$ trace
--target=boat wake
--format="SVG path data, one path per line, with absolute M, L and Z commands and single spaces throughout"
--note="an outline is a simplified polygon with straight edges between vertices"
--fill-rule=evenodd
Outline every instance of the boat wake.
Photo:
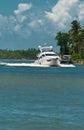
M 62 67 L 77 67 L 75 65 L 71 64 L 61 64 L 59 60 L 57 60 L 57 66 Z
M 1 62 L 0 65 L 2 65 L 14 67 L 22 67 L 20 66 L 25 67 L 50 67 L 47 65 L 42 65 L 34 63 L 11 63 Z
M 33 63 L 10 63 L 4 62 L 0 62 L 0 65 L 8 66 L 15 67 L 51 67 L 48 65 L 44 65 Z M 55 66 L 60 67 L 75 67 L 75 65 L 71 64 L 61 64 L 59 60 L 57 61 L 57 65 Z

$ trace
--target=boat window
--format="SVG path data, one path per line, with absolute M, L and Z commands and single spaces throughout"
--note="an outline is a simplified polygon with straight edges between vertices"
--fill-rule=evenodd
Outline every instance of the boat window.
M 43 53 L 42 57 L 46 56 L 44 55 Z
M 44 55 L 43 53 L 40 57 L 41 58 L 46 56 Z
M 46 56 L 56 56 L 56 54 L 46 54 Z
M 42 58 L 42 56 L 38 57 L 41 58 Z

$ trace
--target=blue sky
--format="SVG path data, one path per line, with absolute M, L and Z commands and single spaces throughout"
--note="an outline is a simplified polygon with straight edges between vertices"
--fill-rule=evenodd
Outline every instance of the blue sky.
M 45 43 L 52 45 L 57 49 L 56 44 L 55 37 L 57 32 L 62 31 L 62 32 L 67 31 L 69 30 L 71 22 L 74 20 L 76 20 L 80 21 L 80 25 L 84 25 L 84 1 L 82 0 L 13 0 L 15 1 L 9 0 L 0 0 L 0 49 L 11 49 L 15 50 L 16 49 L 20 49 L 37 48 L 38 45 L 42 45 Z

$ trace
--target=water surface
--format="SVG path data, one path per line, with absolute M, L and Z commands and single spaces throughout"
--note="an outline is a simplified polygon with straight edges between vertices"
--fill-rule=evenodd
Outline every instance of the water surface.
M 73 68 L 63 68 L 55 67 L 51 68 L 51 67 L 47 68 L 33 67 L 14 67 L 4 66 L 0 65 L 0 130 L 84 130 L 84 66 L 82 65 L 78 65 L 77 67 Z M 12 61 L 9 60 L 9 62 L 21 62 L 23 61 L 16 61 L 12 60 Z

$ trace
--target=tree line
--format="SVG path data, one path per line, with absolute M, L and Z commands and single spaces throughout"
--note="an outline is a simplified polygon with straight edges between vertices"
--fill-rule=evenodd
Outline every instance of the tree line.
M 58 32 L 55 38 L 56 42 L 57 40 L 57 45 L 60 46 L 60 54 L 63 55 L 72 55 L 73 59 L 84 59 L 84 26 L 82 26 L 79 24 L 81 23 L 76 20 L 75 20 L 71 22 L 71 27 L 69 31 L 67 32 Z
M 31 59 L 29 60 L 34 59 L 36 59 L 37 53 L 38 55 L 39 50 L 32 48 L 33 49 L 23 50 L 0 50 L 0 58 L 5 59 L 23 59 L 21 58 L 26 59 Z

